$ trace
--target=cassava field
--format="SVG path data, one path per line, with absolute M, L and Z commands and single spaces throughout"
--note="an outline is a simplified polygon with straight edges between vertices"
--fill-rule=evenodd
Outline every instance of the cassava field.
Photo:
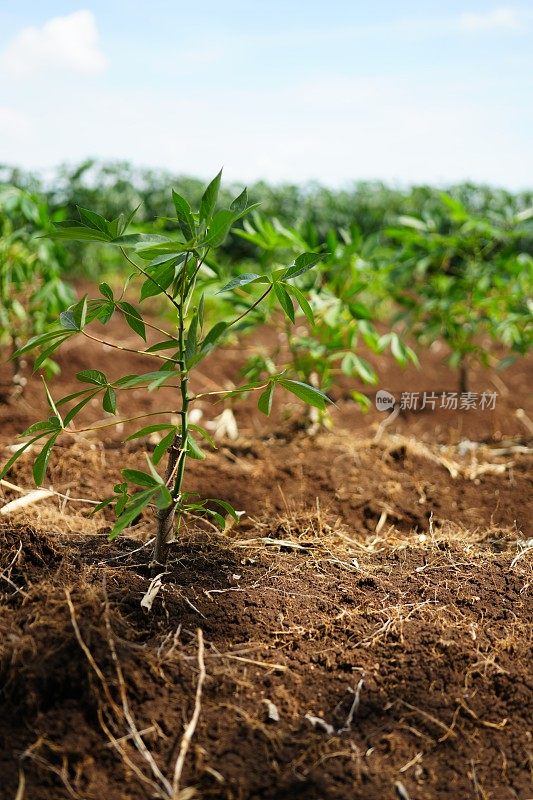
M 326 262 L 324 284 L 301 285 L 320 320 L 322 292 L 348 302 L 350 319 L 373 346 L 361 364 L 345 360 L 356 340 L 338 343 L 338 330 L 315 330 L 307 314 L 295 318 L 297 342 L 287 333 L 284 301 L 254 325 L 236 330 L 192 369 L 188 391 L 196 400 L 189 423 L 213 435 L 217 449 L 204 442 L 204 459 L 189 457 L 181 495 L 195 493 L 212 513 L 181 513 L 179 532 L 159 570 L 153 563 L 156 509 L 146 503 L 111 542 L 116 516 L 111 504 L 93 514 L 95 503 L 111 495 L 125 468 L 128 477 L 145 471 L 166 432 L 161 429 L 124 441 L 143 424 L 180 424 L 175 388 L 130 386 L 118 410 L 95 395 L 83 408 L 83 420 L 61 430 L 40 483 L 47 494 L 35 500 L 34 464 L 43 440 L 29 447 L 4 475 L 0 488 L 0 800 L 124 800 L 209 798 L 243 800 L 530 800 L 533 796 L 532 687 L 532 450 L 531 361 L 522 342 L 520 356 L 503 371 L 496 366 L 512 349 L 504 337 L 485 348 L 487 332 L 474 327 L 469 341 L 443 337 L 420 315 L 403 328 L 399 344 L 382 338 L 399 327 L 381 308 L 398 304 L 389 286 L 375 302 L 356 287 L 347 301 L 339 263 Z M 152 295 L 143 314 L 147 344 L 124 314 L 93 321 L 90 336 L 72 336 L 52 356 L 58 367 L 47 372 L 47 385 L 54 400 L 80 391 L 80 373 L 101 369 L 109 387 L 125 376 L 154 373 L 154 359 L 136 352 L 159 340 L 155 329 L 172 325 Z M 0 464 L 13 457 L 21 432 L 51 414 L 39 373 L 30 373 L 35 352 L 24 352 L 14 368 L 8 336 L 0 376 Z M 291 263 L 280 251 L 321 252 L 307 240 L 273 245 L 259 268 L 246 253 L 230 276 L 266 272 Z M 334 404 L 310 403 L 267 371 L 270 359 L 292 379 L 323 388 Z M 336 346 L 343 359 L 326 372 L 316 360 L 304 370 L 301 353 L 318 348 L 308 338 L 311 329 L 330 355 Z M 77 298 L 98 296 L 98 282 L 108 278 L 63 271 Z M 273 385 L 279 381 L 269 417 L 258 410 L 254 384 Z M 458 359 L 446 364 L 450 352 L 468 353 L 468 386 L 458 393 Z M 389 247 L 416 248 L 420 243 L 402 240 L 391 215 Z M 241 242 L 257 246 L 259 217 Z M 137 306 L 139 294 L 131 283 L 121 301 Z M 388 408 L 375 407 L 382 389 L 395 398 Z M 473 356 L 472 342 L 491 355 L 486 365 Z M 243 397 L 222 395 L 244 384 L 250 385 Z M 12 506 L 18 498 L 36 501 Z

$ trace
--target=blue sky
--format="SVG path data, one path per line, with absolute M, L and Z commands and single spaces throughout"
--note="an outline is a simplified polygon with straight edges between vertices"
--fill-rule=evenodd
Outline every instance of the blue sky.
M 237 180 L 319 181 L 336 187 L 358 179 L 382 179 L 392 183 L 426 182 L 443 184 L 467 179 L 517 188 L 533 186 L 533 2 L 507 5 L 495 2 L 361 2 L 345 0 L 271 0 L 267 3 L 233 1 L 185 3 L 180 0 L 48 2 L 30 1 L 0 4 L 0 161 L 40 169 L 89 157 L 128 159 L 138 164 L 207 177 L 224 165 L 226 177 Z

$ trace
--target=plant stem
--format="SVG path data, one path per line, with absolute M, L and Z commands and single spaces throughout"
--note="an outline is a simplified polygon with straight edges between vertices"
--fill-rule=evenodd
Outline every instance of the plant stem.
M 270 285 L 264 293 L 251 305 L 242 313 L 230 322 L 228 323 L 227 328 L 237 323 L 241 320 L 248 314 L 256 308 L 268 295 L 272 289 L 272 285 Z
M 152 569 L 154 576 L 158 573 L 159 568 L 166 563 L 168 551 L 168 540 L 172 532 L 175 514 L 176 506 L 177 505 L 173 504 L 167 508 L 158 510 L 157 515 L 157 533 L 154 548 L 152 563 Z M 181 441 L 178 433 L 169 449 L 167 465 L 165 475 L 165 484 L 169 481 L 178 461 L 181 449 Z
M 460 362 L 459 369 L 459 392 L 464 393 L 468 392 L 468 369 L 467 364 L 466 357 L 463 357 Z
M 12 383 L 13 388 L 12 393 L 13 399 L 20 397 L 23 393 L 26 382 L 25 378 L 23 376 L 23 368 L 25 363 L 20 357 L 15 355 L 20 346 L 20 344 L 16 335 L 12 334 L 12 355 L 11 357 L 14 364 Z
M 187 291 L 187 258 L 186 258 L 180 281 L 180 297 L 178 319 L 178 337 L 180 376 L 181 409 L 179 413 L 181 418 L 181 431 L 176 436 L 169 451 L 164 483 L 169 483 L 176 474 L 172 495 L 172 504 L 168 507 L 159 511 L 157 517 L 157 529 L 152 566 L 153 574 L 157 574 L 158 569 L 166 564 L 168 553 L 168 546 L 177 516 L 176 525 L 179 530 L 181 519 L 181 494 L 187 454 L 188 434 L 188 412 L 190 399 L 188 391 L 189 373 L 186 364 L 185 322 Z

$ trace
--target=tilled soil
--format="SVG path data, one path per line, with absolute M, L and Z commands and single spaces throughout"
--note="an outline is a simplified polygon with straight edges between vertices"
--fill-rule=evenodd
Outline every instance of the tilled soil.
M 23 774 L 28 798 L 140 798 L 166 796 L 145 758 L 135 749 L 131 735 L 134 725 L 165 777 L 171 779 L 185 724 L 191 718 L 198 679 L 198 627 L 203 631 L 205 673 L 198 723 L 185 762 L 181 785 L 206 798 L 418 798 L 485 798 L 521 800 L 531 797 L 531 605 L 527 598 L 532 565 L 525 556 L 512 566 L 513 543 L 464 543 L 438 536 L 429 543 L 374 548 L 354 547 L 341 530 L 321 529 L 316 516 L 282 531 L 274 521 L 260 530 L 272 545 L 197 533 L 176 545 L 165 582 L 149 614 L 141 610 L 140 601 L 148 586 L 147 550 L 128 537 L 111 546 L 101 537 L 68 538 L 36 531 L 21 524 L 1 527 L 2 566 L 9 583 L 3 592 L 0 657 L 4 709 L 0 720 L 2 798 L 14 798 Z
M 150 510 L 114 544 L 106 540 L 112 518 L 105 512 L 92 518 L 87 500 L 105 497 L 125 466 L 144 467 L 144 453 L 155 441 L 119 444 L 128 427 L 63 438 L 51 460 L 46 484 L 67 497 L 55 496 L 0 520 L 0 700 L 0 798 L 8 800 L 135 800 L 172 797 L 172 777 L 187 726 L 197 703 L 198 721 L 184 756 L 178 796 L 232 800 L 298 798 L 313 800 L 531 800 L 532 787 L 531 557 L 532 479 L 528 432 L 528 365 L 522 361 L 505 373 L 475 372 L 472 389 L 499 391 L 494 411 L 403 413 L 385 429 L 377 410 L 363 417 L 341 388 L 335 395 L 334 430 L 309 437 L 302 422 L 302 406 L 279 401 L 270 421 L 255 412 L 253 398 L 234 408 L 240 434 L 236 440 L 222 439 L 205 461 L 191 463 L 187 489 L 229 501 L 245 514 L 240 525 L 220 533 L 208 527 L 185 526 L 149 613 L 139 605 L 151 582 L 148 567 L 153 520 Z M 454 389 L 454 375 L 441 366 L 442 353 L 427 353 L 421 372 L 403 371 L 383 360 L 383 384 L 393 392 Z M 4 459 L 17 433 L 45 412 L 37 380 L 30 382 L 24 399 L 0 405 L 0 460 Z M 80 388 L 73 376 L 78 369 L 103 366 L 101 345 L 76 343 L 64 353 L 60 383 L 51 385 L 56 395 Z M 242 353 L 237 346 L 204 367 L 196 379 L 195 392 L 236 381 Z M 22 489 L 32 489 L 30 453 L 19 460 L 7 480 Z M 130 392 L 126 416 L 155 409 L 158 399 Z M 108 371 L 119 375 L 139 370 L 127 356 Z M 223 409 L 207 401 L 200 403 L 204 423 Z M 96 405 L 88 409 L 90 420 L 108 422 Z M 9 502 L 20 493 L 3 485 L 0 497 Z

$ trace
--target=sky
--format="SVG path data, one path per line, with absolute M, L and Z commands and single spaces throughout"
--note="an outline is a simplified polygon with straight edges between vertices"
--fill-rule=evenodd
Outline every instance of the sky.
M 382 180 L 395 185 L 426 183 L 442 185 L 469 180 L 517 189 L 533 187 L 533 0 L 510 5 L 493 2 L 447 2 L 330 0 L 205 1 L 193 3 L 179 0 L 81 0 L 77 3 L 57 0 L 0 0 L 0 162 L 40 170 L 89 158 L 130 160 L 135 164 L 208 178 L 224 165 L 225 177 L 241 181 L 304 182 L 313 180 L 338 188 L 355 180 Z

